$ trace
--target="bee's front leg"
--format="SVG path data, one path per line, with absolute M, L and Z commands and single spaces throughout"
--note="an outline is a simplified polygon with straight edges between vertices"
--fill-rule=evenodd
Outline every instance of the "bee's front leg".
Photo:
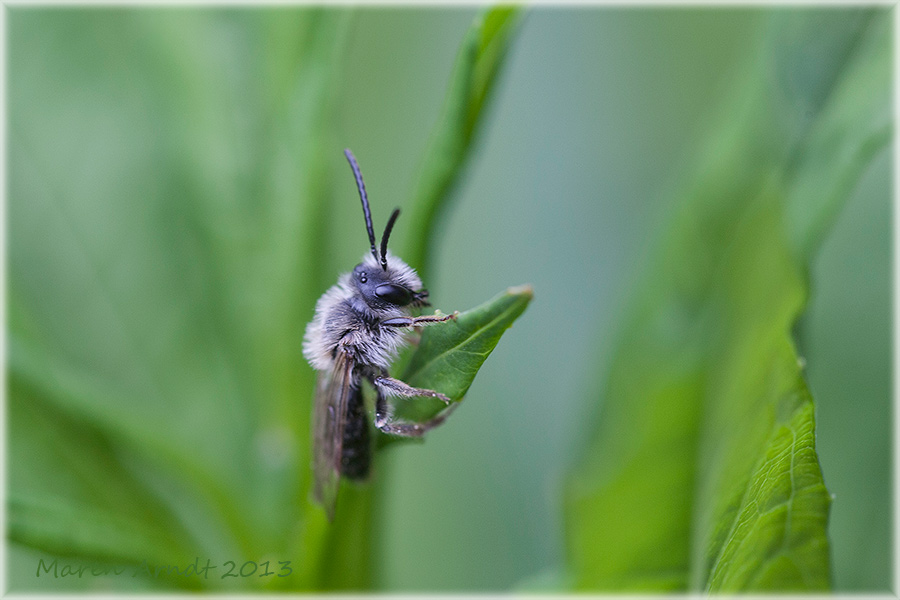
M 454 319 L 460 314 L 455 310 L 453 314 L 447 315 L 430 315 L 415 317 L 396 317 L 387 319 L 380 322 L 381 326 L 394 327 L 414 327 L 443 322 Z

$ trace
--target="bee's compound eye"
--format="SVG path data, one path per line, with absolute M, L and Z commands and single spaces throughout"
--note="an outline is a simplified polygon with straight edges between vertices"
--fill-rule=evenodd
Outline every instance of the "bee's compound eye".
M 380 299 L 386 302 L 400 306 L 407 306 L 412 300 L 412 293 L 405 287 L 393 284 L 380 284 L 375 290 L 375 295 Z

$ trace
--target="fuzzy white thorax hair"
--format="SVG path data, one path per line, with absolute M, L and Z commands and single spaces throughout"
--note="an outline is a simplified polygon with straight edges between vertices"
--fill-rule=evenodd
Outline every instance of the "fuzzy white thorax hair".
M 348 336 L 344 327 L 335 327 L 334 323 L 345 318 L 346 304 L 357 295 L 358 291 L 351 279 L 352 273 L 341 274 L 337 283 L 327 290 L 317 301 L 314 318 L 306 328 L 303 344 L 303 355 L 316 370 L 323 371 L 331 369 L 334 363 L 333 352 L 338 343 Z M 387 368 L 405 342 L 406 332 L 390 328 L 384 328 L 377 337 L 363 335 L 355 330 L 348 335 L 350 344 L 358 347 L 370 360 L 372 364 Z M 414 291 L 422 290 L 422 282 L 416 272 L 403 261 L 388 251 L 387 256 L 387 274 L 390 281 Z M 366 305 L 366 309 L 380 320 L 409 315 L 409 307 L 389 307 L 376 309 Z M 360 262 L 368 271 L 383 271 L 380 262 L 368 252 Z

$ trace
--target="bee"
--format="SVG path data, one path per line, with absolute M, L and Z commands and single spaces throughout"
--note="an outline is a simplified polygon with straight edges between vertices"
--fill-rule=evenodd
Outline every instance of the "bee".
M 389 376 L 388 369 L 401 348 L 408 342 L 412 328 L 445 322 L 456 318 L 458 312 L 448 315 L 413 316 L 415 309 L 429 306 L 428 293 L 414 269 L 387 250 L 388 240 L 400 211 L 396 208 L 390 215 L 377 250 L 369 204 L 361 172 L 353 154 L 348 148 L 344 153 L 354 174 L 363 210 L 371 250 L 351 272 L 340 275 L 337 283 L 326 291 L 317 302 L 313 319 L 306 328 L 303 344 L 303 355 L 318 373 L 314 404 L 313 427 L 314 499 L 325 508 L 330 521 L 333 517 L 341 477 L 357 481 L 366 479 L 370 473 L 372 455 L 370 427 L 361 387 L 362 380 L 368 381 L 376 391 L 374 424 L 382 432 L 396 436 L 419 437 L 444 421 L 455 406 L 445 394 L 428 389 L 416 388 Z M 444 402 L 447 407 L 429 421 L 418 423 L 395 418 L 388 397 L 432 397 Z

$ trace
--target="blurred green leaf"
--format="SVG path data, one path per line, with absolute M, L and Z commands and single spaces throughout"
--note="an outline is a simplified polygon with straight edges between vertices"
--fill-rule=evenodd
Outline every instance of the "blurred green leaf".
M 93 561 L 152 561 L 165 564 L 175 557 L 186 556 L 192 549 L 186 542 L 192 538 L 156 495 L 131 474 L 123 457 L 111 451 L 114 446 L 103 432 L 74 416 L 68 416 L 45 405 L 42 392 L 15 374 L 10 381 L 10 394 L 27 401 L 9 405 L 8 418 L 17 425 L 9 434 L 9 461 L 32 468 L 14 470 L 8 484 L 13 492 L 9 495 L 7 518 L 7 536 L 12 541 L 42 550 L 52 556 L 76 557 Z M 159 522 L 169 522 L 169 527 L 159 528 Z M 77 443 L 78 452 L 72 452 L 71 443 Z
M 9 500 L 10 538 L 18 542 L 45 549 L 52 553 L 65 556 L 70 555 L 85 558 L 139 563 L 144 560 L 165 565 L 180 548 L 164 538 L 166 532 L 148 528 L 145 524 L 102 511 L 93 506 L 77 506 L 68 501 L 58 502 L 46 496 L 40 498 L 11 496 Z
M 636 295 L 612 360 L 603 402 L 586 455 L 568 485 L 566 511 L 569 561 L 575 588 L 583 590 L 751 591 L 824 590 L 830 586 L 830 562 L 826 527 L 830 501 L 815 454 L 814 408 L 790 334 L 806 300 L 805 264 L 810 248 L 826 232 L 820 225 L 843 201 L 870 156 L 885 143 L 890 101 L 888 11 L 842 11 L 816 12 L 814 28 L 790 11 L 778 13 L 764 52 L 745 65 L 744 78 L 718 121 L 691 184 L 679 194 L 677 209 Z M 816 36 L 816 71 L 791 66 L 803 44 L 798 35 Z M 774 64 L 783 70 L 774 78 L 769 70 Z M 806 80 L 791 87 L 800 73 Z
M 890 53 L 884 50 L 891 44 L 891 27 L 887 19 L 861 11 L 850 16 L 842 27 L 855 26 L 847 36 L 854 45 L 841 56 L 843 62 L 838 68 L 842 81 L 831 93 L 823 96 L 821 109 L 816 115 L 790 169 L 790 187 L 787 191 L 786 218 L 790 238 L 799 255 L 808 262 L 833 223 L 849 194 L 877 153 L 887 147 L 893 135 L 893 108 L 890 102 L 892 66 Z M 816 20 L 809 18 L 804 37 L 799 40 L 796 32 L 786 26 L 778 31 L 781 43 L 823 43 Z M 817 52 L 816 61 L 823 55 Z
M 309 475 L 309 406 L 298 404 L 313 383 L 300 352 L 301 334 L 323 282 L 320 257 L 330 180 L 322 147 L 329 147 L 337 65 L 349 13 L 303 7 L 262 11 L 178 9 L 14 10 L 10 12 L 10 137 L 17 150 L 10 154 L 9 306 L 10 454 L 22 458 L 10 464 L 10 488 L 17 504 L 10 510 L 13 540 L 56 555 L 134 559 L 140 552 L 175 565 L 202 555 L 255 561 L 300 554 Z M 296 578 L 239 579 L 232 586 L 308 586 Z M 322 546 L 303 550 L 316 557 Z M 83 515 L 67 526 L 67 515 Z
M 504 60 L 523 9 L 516 6 L 501 6 L 483 10 L 470 28 L 459 51 L 444 106 L 442 116 L 436 127 L 430 147 L 424 159 L 416 189 L 413 196 L 411 221 L 416 224 L 402 254 L 409 265 L 417 269 L 424 280 L 428 280 L 430 248 L 435 244 L 436 224 L 441 211 L 447 210 L 454 186 L 458 180 L 472 149 L 473 142 L 481 125 L 486 106 L 498 79 Z

